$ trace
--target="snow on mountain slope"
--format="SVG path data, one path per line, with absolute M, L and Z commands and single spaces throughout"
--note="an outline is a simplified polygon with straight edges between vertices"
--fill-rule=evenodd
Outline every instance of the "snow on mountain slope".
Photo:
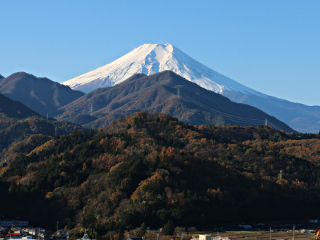
M 104 66 L 62 83 L 62 84 L 67 85 L 74 89 L 80 90 L 84 92 L 89 92 L 97 88 L 111 86 L 119 83 L 127 79 L 137 73 L 142 73 L 149 75 L 163 71 L 170 70 L 187 79 L 196 83 L 202 87 L 221 94 L 226 90 L 247 93 L 251 93 L 257 95 L 264 95 L 239 83 L 207 67 L 189 56 L 177 48 L 169 44 L 144 44 L 118 59 Z

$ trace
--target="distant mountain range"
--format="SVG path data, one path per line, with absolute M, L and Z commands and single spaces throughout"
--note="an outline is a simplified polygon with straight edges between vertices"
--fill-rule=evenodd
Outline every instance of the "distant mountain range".
M 112 87 L 102 88 L 97 89 L 85 95 L 58 110 L 64 113 L 57 117 L 60 120 L 69 120 L 88 127 L 101 128 L 105 127 L 114 119 L 144 110 L 151 112 L 159 112 L 173 116 L 186 123 L 201 125 L 202 124 L 224 125 L 228 124 L 241 126 L 245 126 L 249 125 L 254 126 L 265 124 L 266 118 L 270 125 L 287 132 L 295 131 L 282 122 L 258 109 L 244 104 L 234 103 L 225 97 L 203 88 L 196 84 L 189 81 L 170 71 L 165 71 L 153 75 L 137 74 L 123 82 Z
M 16 102 L 22 110 L 14 112 L 15 107 L 7 107 L 13 104 L 4 104 L 4 108 L 6 107 L 14 113 L 26 116 L 25 112 L 36 115 L 38 111 L 41 115 L 55 117 L 59 120 L 66 121 L 71 121 L 77 124 L 92 128 L 103 128 L 109 125 L 112 120 L 116 119 L 120 116 L 126 116 L 144 110 L 151 112 L 157 112 L 171 115 L 186 123 L 201 125 L 202 124 L 224 125 L 228 124 L 242 126 L 255 126 L 267 124 L 277 129 L 289 132 L 294 132 L 294 130 L 282 122 L 271 116 L 255 108 L 248 105 L 235 103 L 215 92 L 207 90 L 193 83 L 170 71 L 165 71 L 160 73 L 148 76 L 144 74 L 135 74 L 127 80 L 115 86 L 97 89 L 87 94 L 71 89 L 68 87 L 52 81 L 46 78 L 39 78 L 27 73 L 21 72 L 16 73 L 6 78 L 0 79 L 0 91 L 11 98 L 22 102 L 26 105 Z
M 207 67 L 189 56 L 177 48 L 169 44 L 144 44 L 118 59 L 102 67 L 69 80 L 62 84 L 70 86 L 73 89 L 80 90 L 87 93 L 98 88 L 110 86 L 121 83 L 133 75 L 139 73 L 143 73 L 149 75 L 163 71 L 170 70 L 187 79 L 196 83 L 202 87 L 221 94 L 238 103 L 245 103 L 258 108 L 284 122 L 296 130 L 302 132 L 318 132 L 320 128 L 320 106 L 309 106 L 280 99 L 259 92 L 245 86 Z
M 10 98 L 21 102 L 28 107 L 44 116 L 48 115 L 52 117 L 57 114 L 57 109 L 71 102 L 84 95 L 82 92 L 71 89 L 67 86 L 62 85 L 47 78 L 39 78 L 27 73 L 23 72 L 19 72 L 11 75 L 9 77 L 0 79 L 0 93 Z

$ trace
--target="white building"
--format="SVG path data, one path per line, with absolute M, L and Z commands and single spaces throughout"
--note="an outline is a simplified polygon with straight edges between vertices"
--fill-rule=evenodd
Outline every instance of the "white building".
M 199 235 L 199 238 L 197 239 L 202 240 L 230 240 L 229 237 L 221 237 L 219 236 L 215 237 L 211 237 L 211 235 L 206 234 L 204 235 Z M 194 237 L 193 239 L 195 239 Z
M 211 240 L 211 235 L 206 234 L 204 235 L 199 235 L 199 240 Z
M 35 236 L 39 234 L 40 233 L 44 233 L 45 231 L 45 229 L 41 228 L 28 228 L 26 232 L 31 235 Z

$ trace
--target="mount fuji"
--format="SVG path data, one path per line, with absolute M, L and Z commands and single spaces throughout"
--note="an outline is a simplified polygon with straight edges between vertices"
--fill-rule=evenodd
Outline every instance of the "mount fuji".
M 185 53 L 170 44 L 144 44 L 118 59 L 106 65 L 94 70 L 62 83 L 69 86 L 73 89 L 79 90 L 88 93 L 97 88 L 106 87 L 121 83 L 130 77 L 135 74 L 142 73 L 148 75 L 168 70 L 172 71 L 186 79 L 194 82 L 204 88 L 222 94 L 226 90 L 245 92 L 255 94 L 259 94 L 259 92 L 253 90 L 209 68 L 185 54 Z
M 226 96 L 231 100 L 240 103 L 245 103 L 260 109 L 284 122 L 294 129 L 301 132 L 318 132 L 320 128 L 320 106 L 307 106 L 302 104 L 290 102 L 285 100 L 270 96 L 254 90 L 239 83 L 213 70 L 197 61 L 170 44 L 144 44 L 116 60 L 104 66 L 64 82 L 62 84 L 69 86 L 73 89 L 82 91 L 87 93 L 99 88 L 111 86 L 121 83 L 130 77 L 135 74 L 142 73 L 148 75 L 168 70 L 172 71 L 186 79 L 195 83 L 204 88 Z

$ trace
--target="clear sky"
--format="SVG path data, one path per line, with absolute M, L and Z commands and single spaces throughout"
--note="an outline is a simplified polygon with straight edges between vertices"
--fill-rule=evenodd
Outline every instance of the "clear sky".
M 144 43 L 170 43 L 205 65 L 255 90 L 280 98 L 309 105 L 320 105 L 319 91 L 320 87 L 320 0 L 205 0 L 201 1 L 171 0 L 67 0 L 0 0 L 0 74 L 6 77 L 15 72 L 24 71 L 39 77 L 47 77 L 54 81 L 62 82 L 102 66 L 120 57 Z

